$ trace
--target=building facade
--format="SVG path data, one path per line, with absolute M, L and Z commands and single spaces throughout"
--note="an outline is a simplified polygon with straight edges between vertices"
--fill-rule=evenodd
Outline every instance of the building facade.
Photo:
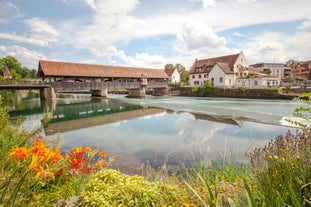
M 195 86 L 201 86 L 205 84 L 208 79 L 211 82 L 213 86 L 218 87 L 234 87 L 237 78 L 242 77 L 248 77 L 249 73 L 247 62 L 243 52 L 239 52 L 241 53 L 231 55 L 211 58 L 210 59 L 196 60 L 192 66 L 189 73 L 189 79 L 190 85 Z
M 181 80 L 181 76 L 178 70 L 176 69 L 178 68 L 172 68 L 170 69 L 166 69 L 165 71 L 166 73 L 169 77 L 169 82 L 172 84 L 180 84 Z
M 281 80 L 290 79 L 291 75 L 291 68 L 288 66 L 282 63 L 260 63 L 251 65 L 249 66 L 253 67 L 258 73 L 268 74 L 269 76 L 276 77 L 280 78 Z
M 217 57 L 201 60 L 196 60 L 190 69 L 189 78 L 190 85 L 199 87 L 204 85 L 209 80 L 214 87 L 229 88 L 241 87 L 248 88 L 260 88 L 279 87 L 281 82 L 281 77 L 284 77 L 284 67 L 282 63 L 282 67 L 279 65 L 270 71 L 269 72 L 270 74 L 258 70 L 253 67 L 248 65 L 244 54 L 242 52 L 232 55 Z M 262 69 L 269 66 L 265 65 Z M 271 69 L 271 66 L 268 68 Z

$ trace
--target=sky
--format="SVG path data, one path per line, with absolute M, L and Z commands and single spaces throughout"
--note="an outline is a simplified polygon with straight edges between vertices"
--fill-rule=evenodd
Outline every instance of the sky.
M 284 63 L 290 59 L 300 61 L 311 60 L 311 0 L 167 0 L 0 0 L 0 58 L 10 55 L 15 57 L 22 65 L 32 69 L 37 69 L 39 60 L 42 59 L 93 64 L 153 68 L 163 69 L 166 64 L 170 63 L 175 64 L 179 63 L 189 69 L 195 60 L 227 55 L 243 52 L 249 65 L 263 62 L 276 63 Z

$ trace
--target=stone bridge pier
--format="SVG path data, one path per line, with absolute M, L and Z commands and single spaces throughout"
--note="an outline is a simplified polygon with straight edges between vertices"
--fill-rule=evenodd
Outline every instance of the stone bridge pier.
M 40 99 L 45 100 L 54 100 L 56 99 L 56 95 L 55 91 L 53 87 L 48 87 L 50 88 L 46 88 L 40 89 Z

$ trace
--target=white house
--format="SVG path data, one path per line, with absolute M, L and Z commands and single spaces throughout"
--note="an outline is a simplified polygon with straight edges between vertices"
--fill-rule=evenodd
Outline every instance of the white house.
M 218 87 L 234 87 L 237 78 L 242 77 L 247 77 L 249 74 L 248 67 L 245 56 L 242 51 L 240 53 L 232 55 L 218 57 L 210 58 L 211 59 L 196 60 L 192 66 L 190 70 L 189 77 L 190 85 L 195 86 L 200 86 L 204 85 L 207 80 L 210 80 L 213 86 Z
M 165 71 L 166 73 L 169 77 L 170 83 L 175 84 L 179 84 L 181 81 L 181 76 L 178 70 L 176 69 L 178 68 L 173 68 L 171 69 L 166 69 Z
M 256 71 L 253 67 L 249 67 L 243 52 L 239 52 L 241 53 L 231 55 L 211 58 L 210 59 L 196 60 L 192 66 L 190 70 L 189 77 L 190 85 L 195 86 L 203 86 L 208 79 L 214 87 L 232 88 L 235 87 L 256 88 L 277 87 L 279 86 L 282 75 L 276 72 L 277 76 L 269 76 L 266 74 L 262 74 Z

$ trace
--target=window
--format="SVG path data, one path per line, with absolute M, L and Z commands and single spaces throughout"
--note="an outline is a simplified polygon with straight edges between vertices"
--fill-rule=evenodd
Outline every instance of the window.
M 195 79 L 195 75 L 192 75 L 192 79 Z
M 223 77 L 220 77 L 219 82 L 222 83 L 223 83 Z
M 201 75 L 199 75 L 199 80 L 201 77 Z
M 207 78 L 207 74 L 204 74 L 204 78 Z
M 256 79 L 254 82 L 255 87 L 256 86 L 258 86 L 258 81 Z

